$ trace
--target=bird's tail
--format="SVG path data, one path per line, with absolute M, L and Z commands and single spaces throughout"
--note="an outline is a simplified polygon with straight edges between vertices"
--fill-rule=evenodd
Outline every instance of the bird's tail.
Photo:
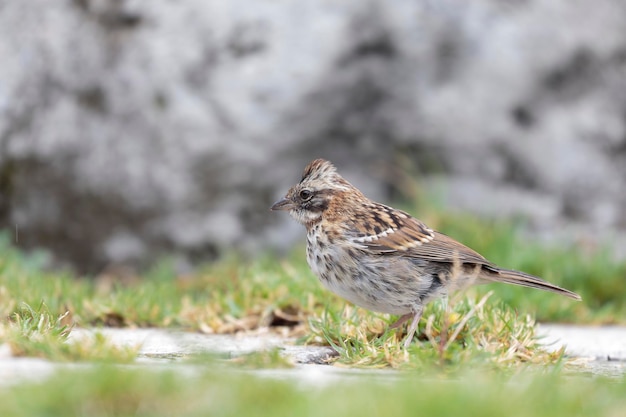
M 492 282 L 502 282 L 515 285 L 539 289 L 556 293 L 579 301 L 582 300 L 581 296 L 571 291 L 550 283 L 532 275 L 517 271 L 497 268 L 489 268 L 481 273 L 479 277 L 481 281 L 485 283 Z

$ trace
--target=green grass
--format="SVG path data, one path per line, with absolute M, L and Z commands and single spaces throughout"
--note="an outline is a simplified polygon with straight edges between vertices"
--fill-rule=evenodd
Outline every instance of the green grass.
M 626 323 L 626 263 L 610 258 L 608 249 L 590 249 L 573 244 L 566 246 L 545 246 L 522 237 L 520 223 L 477 219 L 423 207 L 416 211 L 428 224 L 475 249 L 502 266 L 527 271 L 582 294 L 584 302 L 577 302 L 549 293 L 506 285 L 480 286 L 455 295 L 446 302 L 434 302 L 426 307 L 418 336 L 407 350 L 402 348 L 404 329 L 388 329 L 395 317 L 373 313 L 354 307 L 323 289 L 307 267 L 302 246 L 284 260 L 268 255 L 249 261 L 235 256 L 203 267 L 191 275 L 178 276 L 167 259 L 138 276 L 114 271 L 85 279 L 66 272 L 47 271 L 43 254 L 26 255 L 12 247 L 6 235 L 0 235 L 0 343 L 7 343 L 14 355 L 45 358 L 58 362 L 93 362 L 95 367 L 67 368 L 40 382 L 20 382 L 0 388 L 0 416 L 84 416 L 323 415 L 377 415 L 550 416 L 622 416 L 626 401 L 626 378 L 592 378 L 581 373 L 560 352 L 546 353 L 534 335 L 535 320 L 577 323 Z M 330 345 L 340 354 L 330 362 L 339 367 L 396 368 L 394 373 L 348 375 L 340 380 L 301 382 L 277 348 L 231 358 L 208 354 L 175 359 L 164 366 L 136 365 L 122 367 L 111 364 L 131 364 L 137 356 L 137 347 L 120 348 L 99 334 L 78 341 L 68 337 L 71 328 L 107 326 L 170 327 L 210 333 L 231 333 L 263 328 L 297 337 L 299 343 Z M 250 369 L 271 369 L 281 372 L 280 377 L 269 377 Z
M 626 381 L 620 381 L 561 375 L 556 373 L 532 373 L 506 378 L 473 371 L 451 379 L 409 372 L 392 375 L 348 375 L 339 381 L 335 378 L 299 381 L 295 377 L 272 377 L 246 371 L 223 370 L 219 365 L 210 363 L 190 374 L 170 371 L 104 366 L 89 370 L 69 370 L 56 373 L 53 382 L 25 383 L 0 390 L 0 416 L 155 416 L 321 416 L 326 417 L 351 415 L 366 416 L 382 415 L 405 416 L 473 416 L 488 417 L 515 416 L 524 417 L 621 416 L 626 406 Z
M 505 370 L 513 368 L 531 367 L 536 364 L 559 367 L 563 352 L 549 353 L 542 349 L 534 335 L 535 321 L 528 315 L 520 317 L 511 309 L 499 302 L 491 305 L 488 301 L 493 294 L 489 292 L 479 300 L 469 296 L 459 296 L 448 303 L 434 302 L 426 308 L 424 315 L 425 320 L 419 340 L 405 350 L 402 343 L 405 332 L 389 329 L 390 321 L 384 316 L 367 313 L 360 309 L 348 306 L 341 311 L 327 309 L 320 318 L 310 318 L 310 332 L 307 341 L 330 345 L 340 354 L 335 364 L 347 366 L 376 367 L 392 367 L 402 369 L 434 369 L 448 373 L 454 373 L 470 368 L 480 368 Z
M 42 302 L 36 310 L 23 302 L 18 308 L 8 319 L 8 324 L 2 327 L 0 333 L 0 340 L 8 344 L 14 356 L 42 357 L 56 361 L 83 361 L 112 362 L 118 363 L 131 362 L 136 358 L 138 347 L 133 346 L 121 347 L 114 345 L 100 333 L 96 333 L 93 337 L 81 339 L 78 343 L 69 343 L 68 338 L 72 328 L 69 310 L 57 317 L 50 313 L 46 305 Z
M 235 256 L 201 268 L 191 275 L 177 276 L 167 259 L 139 276 L 123 271 L 111 271 L 92 278 L 80 279 L 70 273 L 44 270 L 45 258 L 42 254 L 26 255 L 12 247 L 6 235 L 0 235 L 0 318 L 0 342 L 8 342 L 15 355 L 47 357 L 56 360 L 110 360 L 124 362 L 132 360 L 136 351 L 116 348 L 100 337 L 79 347 L 67 339 L 67 332 L 74 326 L 174 327 L 209 333 L 231 333 L 266 327 L 300 337 L 299 342 L 332 345 L 340 354 L 335 363 L 346 366 L 421 368 L 433 363 L 453 369 L 482 364 L 506 368 L 537 363 L 558 365 L 561 355 L 544 353 L 534 338 L 534 320 L 576 323 L 626 323 L 626 262 L 612 259 L 607 248 L 590 249 L 572 244 L 565 246 L 545 246 L 522 236 L 521 222 L 495 221 L 454 214 L 426 206 L 407 210 L 418 214 L 431 226 L 470 246 L 500 265 L 532 273 L 581 294 L 584 302 L 578 302 L 550 293 L 500 284 L 478 287 L 452 297 L 446 305 L 440 302 L 430 303 L 420 324 L 420 338 L 406 351 L 401 347 L 404 331 L 387 329 L 395 318 L 355 308 L 322 288 L 305 264 L 303 247 L 284 260 L 267 254 L 249 262 Z

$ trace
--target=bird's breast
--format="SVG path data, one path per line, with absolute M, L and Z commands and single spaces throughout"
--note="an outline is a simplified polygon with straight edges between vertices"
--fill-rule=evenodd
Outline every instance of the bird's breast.
M 316 233 L 313 229 L 307 235 L 307 261 L 311 269 L 325 287 L 332 292 L 361 307 L 374 311 L 395 314 L 404 314 L 410 311 L 412 307 L 421 297 L 419 293 L 423 286 L 412 280 L 417 277 L 410 277 L 404 261 L 384 258 L 363 251 L 354 245 L 340 241 L 336 241 L 323 234 Z

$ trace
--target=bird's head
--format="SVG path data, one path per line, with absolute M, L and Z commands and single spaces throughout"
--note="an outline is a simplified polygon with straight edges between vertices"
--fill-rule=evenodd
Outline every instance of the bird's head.
M 307 165 L 303 173 L 301 181 L 290 188 L 284 198 L 278 201 L 270 209 L 288 211 L 291 216 L 300 223 L 306 225 L 311 225 L 320 221 L 324 215 L 333 205 L 333 200 L 342 198 L 346 193 L 362 195 L 357 189 L 337 173 L 336 169 L 332 163 L 323 159 L 316 159 Z

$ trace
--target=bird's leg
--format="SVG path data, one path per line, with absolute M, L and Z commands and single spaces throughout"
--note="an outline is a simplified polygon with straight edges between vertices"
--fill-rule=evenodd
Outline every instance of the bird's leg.
M 406 338 L 404 343 L 404 347 L 406 350 L 409 346 L 417 329 L 420 320 L 423 312 L 423 306 L 419 305 L 415 310 L 413 319 L 408 329 Z M 406 314 L 399 319 L 402 320 L 406 316 L 411 316 Z M 403 320 L 406 321 L 406 319 Z
M 410 318 L 412 317 L 414 313 L 411 312 L 403 315 L 397 320 L 392 324 L 390 326 L 391 329 L 395 329 L 399 327 L 404 323 Z

